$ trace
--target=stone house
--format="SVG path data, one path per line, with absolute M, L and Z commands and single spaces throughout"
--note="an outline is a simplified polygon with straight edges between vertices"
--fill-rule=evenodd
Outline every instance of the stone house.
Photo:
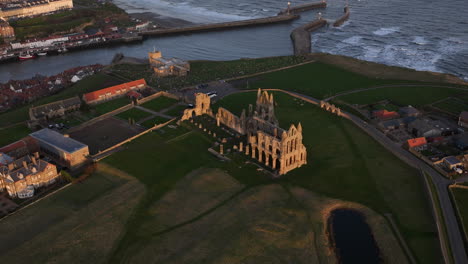
M 11 197 L 26 198 L 30 197 L 34 194 L 34 190 L 40 187 L 47 186 L 57 181 L 59 176 L 56 166 L 43 160 L 39 159 L 39 154 L 36 152 L 34 156 L 26 156 L 0 167 L 0 190 L 2 191 L 6 190 Z
M 155 51 L 153 52 L 149 52 L 149 61 L 150 65 L 153 69 L 154 73 L 159 77 L 174 76 L 186 76 L 190 70 L 190 64 L 186 61 L 176 58 L 166 58 L 162 57 L 162 53 L 159 51 Z
M 15 37 L 15 35 L 14 28 L 9 25 L 9 23 L 0 18 L 0 37 L 4 39 L 14 39 Z
M 54 102 L 47 104 L 35 107 L 31 107 L 29 110 L 29 114 L 30 120 L 28 123 L 29 126 L 32 127 L 38 124 L 42 121 L 47 121 L 55 118 L 62 117 L 69 113 L 79 110 L 81 106 L 81 102 L 80 97 L 76 96 L 71 98 Z

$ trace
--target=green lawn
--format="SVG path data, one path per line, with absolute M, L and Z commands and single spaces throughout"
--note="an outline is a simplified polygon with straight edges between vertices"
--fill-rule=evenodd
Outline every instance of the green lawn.
M 126 105 L 130 104 L 132 102 L 126 97 L 121 97 L 123 98 L 119 98 L 93 106 L 91 108 L 95 110 L 95 116 L 103 115 L 104 114 L 110 112 Z
M 353 104 L 368 104 L 377 102 L 383 100 L 389 100 L 398 104 L 404 105 L 423 106 L 448 97 L 468 94 L 468 89 L 465 91 L 467 92 L 453 89 L 426 87 L 392 87 L 390 88 L 384 88 L 360 92 L 352 94 L 340 96 L 338 99 Z
M 462 225 L 461 229 L 464 234 L 465 239 L 465 243 L 467 243 L 468 239 L 468 202 L 467 204 L 468 198 L 468 189 L 460 188 L 452 188 L 454 187 L 450 188 L 452 192 L 455 204 L 455 205 L 458 209 L 459 213 L 459 219 Z
M 24 124 L 20 124 L 9 128 L 4 129 L 0 129 L 0 146 L 2 146 L 7 145 L 16 141 L 30 134 L 31 130 L 25 125 Z
M 256 77 L 248 82 L 241 85 L 241 88 L 257 89 L 258 88 L 274 88 L 300 92 L 317 98 L 322 99 L 344 91 L 370 87 L 383 84 L 398 83 L 398 81 L 376 79 L 353 73 L 335 66 L 317 62 L 277 72 L 270 73 Z
M 453 114 L 458 116 L 463 111 L 468 111 L 468 100 L 464 102 L 461 101 L 456 99 L 450 98 L 448 98 L 448 99 L 433 105 L 435 107 Z M 468 92 L 465 94 L 468 95 Z
M 116 116 L 124 120 L 130 120 L 130 119 L 136 122 L 138 122 L 138 121 L 148 117 L 152 115 L 151 114 L 137 108 L 132 108 L 128 110 L 117 115 Z
M 161 96 L 152 100 L 141 105 L 141 106 L 154 111 L 157 112 L 158 112 L 169 107 L 173 105 L 178 101 L 175 99 L 163 96 Z
M 60 100 L 72 97 L 78 95 L 80 96 L 85 93 L 101 89 L 118 84 L 123 82 L 114 77 L 107 75 L 103 73 L 99 73 L 93 75 L 86 78 L 58 93 L 57 94 L 48 96 L 40 99 L 31 104 L 20 107 L 5 113 L 0 114 L 0 127 L 28 120 L 29 118 L 28 111 L 31 106 L 37 106 Z
M 172 116 L 177 117 L 182 115 L 184 110 L 188 108 L 187 107 L 186 105 L 178 105 L 165 112 L 165 114 Z
M 168 121 L 168 119 L 163 117 L 157 116 L 153 118 L 142 123 L 141 124 L 143 127 L 150 128 L 154 126 Z

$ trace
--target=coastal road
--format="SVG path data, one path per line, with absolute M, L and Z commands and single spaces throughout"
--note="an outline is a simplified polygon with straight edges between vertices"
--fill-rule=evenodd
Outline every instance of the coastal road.
M 444 249 L 447 242 L 451 247 L 453 258 L 455 263 L 463 264 L 468 263 L 468 259 L 466 253 L 462 236 L 448 190 L 448 186 L 455 182 L 444 177 L 427 164 L 399 146 L 373 126 L 358 117 L 343 111 L 341 116 L 349 120 L 368 134 L 387 149 L 406 163 L 415 168 L 420 169 L 430 176 L 437 190 L 441 209 L 445 224 L 438 221 L 437 216 L 436 219 L 442 251 L 446 263 L 450 263 L 450 251 Z M 264 90 L 282 92 L 316 105 L 321 101 L 309 96 L 294 92 L 287 91 L 279 89 L 266 89 Z M 443 235 L 443 227 L 447 230 L 448 241 L 442 241 L 445 239 Z M 256 90 L 247 90 L 242 92 L 250 92 Z M 378 89 L 377 86 L 372 89 Z

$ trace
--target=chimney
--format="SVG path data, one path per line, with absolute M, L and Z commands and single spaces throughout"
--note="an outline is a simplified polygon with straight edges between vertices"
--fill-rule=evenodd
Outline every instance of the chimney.
M 35 165 L 37 165 L 37 161 L 35 157 L 33 157 L 35 156 L 31 157 L 32 163 Z
M 40 153 L 36 152 L 35 151 L 34 156 L 36 159 L 39 159 L 39 154 Z
M 27 169 L 28 167 L 27 168 L 27 163 L 24 159 L 22 163 L 24 168 Z

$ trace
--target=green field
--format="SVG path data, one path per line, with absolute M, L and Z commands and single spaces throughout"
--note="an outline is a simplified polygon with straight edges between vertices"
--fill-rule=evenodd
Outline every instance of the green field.
M 16 38 L 22 40 L 32 37 L 45 37 L 53 34 L 72 31 L 83 25 L 95 24 L 99 24 L 104 18 L 114 16 L 120 16 L 122 25 L 124 22 L 129 23 L 128 18 L 124 11 L 113 4 L 107 2 L 105 5 L 101 5 L 90 8 L 75 8 L 77 9 L 63 11 L 48 15 L 22 19 L 21 20 L 13 21 L 11 24 L 15 31 Z
M 24 137 L 28 135 L 32 132 L 25 124 L 20 124 L 8 128 L 2 129 L 0 129 L 0 146 L 2 146 L 7 145 Z
M 464 102 L 457 99 L 452 98 L 448 98 L 448 99 L 441 102 L 439 102 L 433 105 L 435 107 L 444 111 L 446 111 L 453 114 L 457 116 L 463 111 L 468 111 L 468 100 L 464 101 Z M 468 97 L 468 92 L 466 94 Z
M 131 109 L 116 115 L 118 117 L 124 120 L 133 120 L 134 122 L 138 122 L 138 121 L 148 117 L 152 115 L 151 114 L 145 111 L 141 110 L 137 108 L 131 108 Z
M 178 101 L 175 99 L 163 96 L 161 96 L 152 100 L 141 105 L 141 106 L 154 111 L 157 112 L 158 112 L 171 106 L 175 104 Z
M 56 94 L 45 97 L 38 100 L 31 104 L 23 106 L 7 112 L 0 114 L 0 127 L 25 121 L 29 119 L 28 113 L 30 106 L 37 106 L 72 97 L 78 95 L 80 96 L 85 93 L 101 89 L 118 84 L 123 82 L 114 77 L 107 75 L 103 73 L 99 73 L 88 77 L 84 79 L 70 87 Z
M 417 172 L 389 153 L 350 122 L 325 112 L 314 106 L 299 101 L 283 94 L 275 94 L 277 105 L 276 112 L 282 127 L 288 127 L 290 123 L 301 122 L 304 128 L 304 142 L 308 149 L 308 165 L 293 171 L 279 181 L 284 184 L 300 187 L 324 196 L 362 204 L 381 214 L 389 213 L 393 215 L 400 230 L 413 253 L 421 263 L 439 263 L 441 258 L 436 231 L 423 187 L 422 180 Z M 245 186 L 253 186 L 268 183 L 266 177 L 234 156 L 233 162 L 223 163 L 218 161 L 205 150 L 211 145 L 211 139 L 196 132 L 166 143 L 158 133 L 154 132 L 125 145 L 129 148 L 108 158 L 104 161 L 140 179 L 150 189 L 149 194 L 139 206 L 139 210 L 128 224 L 127 233 L 114 252 L 112 260 L 128 259 L 137 254 L 142 245 L 155 237 L 144 227 L 150 224 L 152 220 L 147 209 L 173 188 L 177 181 L 190 172 L 201 167 L 221 168 Z M 255 101 L 255 93 L 230 95 L 218 103 L 237 113 L 250 102 Z
M 117 109 L 126 105 L 130 104 L 132 102 L 126 97 L 121 97 L 123 98 L 119 98 L 109 101 L 99 104 L 92 106 L 92 108 L 95 112 L 95 116 L 99 116 Z
M 146 128 L 150 128 L 154 126 L 168 121 L 169 119 L 163 117 L 157 116 L 153 118 L 146 121 L 140 124 Z
M 247 82 L 242 82 L 239 86 L 242 88 L 254 89 L 261 88 L 272 88 L 281 89 L 299 92 L 320 99 L 326 98 L 337 93 L 345 91 L 370 87 L 384 84 L 397 83 L 400 81 L 376 79 L 353 73 L 332 65 L 317 62 L 276 72 L 269 73 L 255 77 Z
M 351 104 L 359 104 L 361 105 L 374 103 L 383 100 L 389 100 L 398 104 L 403 105 L 423 106 L 448 97 L 468 94 L 468 88 L 466 91 L 446 88 L 426 87 L 392 87 L 388 88 L 384 88 L 359 92 L 352 94 L 340 96 L 337 98 Z
M 119 238 L 125 223 L 144 191 L 144 187 L 137 181 L 131 178 L 114 175 L 105 170 L 100 170 L 84 181 L 66 188 L 1 221 L 0 228 L 2 235 L 0 242 L 0 252 L 2 256 L 2 261 L 14 263 L 45 263 L 53 260 L 59 263 L 68 263 L 87 262 L 91 259 L 96 263 L 104 262 L 114 243 Z
M 266 71 L 283 67 L 293 65 L 307 61 L 307 58 L 294 56 L 284 56 L 280 57 L 276 57 L 252 59 L 244 59 L 229 61 L 190 61 L 191 71 L 187 76 L 181 77 L 173 77 L 157 78 L 148 64 L 141 65 L 119 64 L 112 67 L 113 72 L 129 79 L 136 79 L 145 78 L 148 83 L 152 86 L 164 90 L 189 86 L 216 80 L 224 79 Z
M 450 189 L 453 195 L 453 198 L 455 205 L 458 209 L 459 214 L 458 216 L 460 221 L 462 225 L 460 229 L 464 232 L 465 243 L 467 243 L 468 241 L 468 203 L 467 205 L 468 197 L 468 189 L 463 188 L 451 187 Z
M 187 106 L 185 105 L 178 105 L 165 112 L 165 114 L 172 116 L 177 117 L 182 115 L 185 109 L 187 109 Z

